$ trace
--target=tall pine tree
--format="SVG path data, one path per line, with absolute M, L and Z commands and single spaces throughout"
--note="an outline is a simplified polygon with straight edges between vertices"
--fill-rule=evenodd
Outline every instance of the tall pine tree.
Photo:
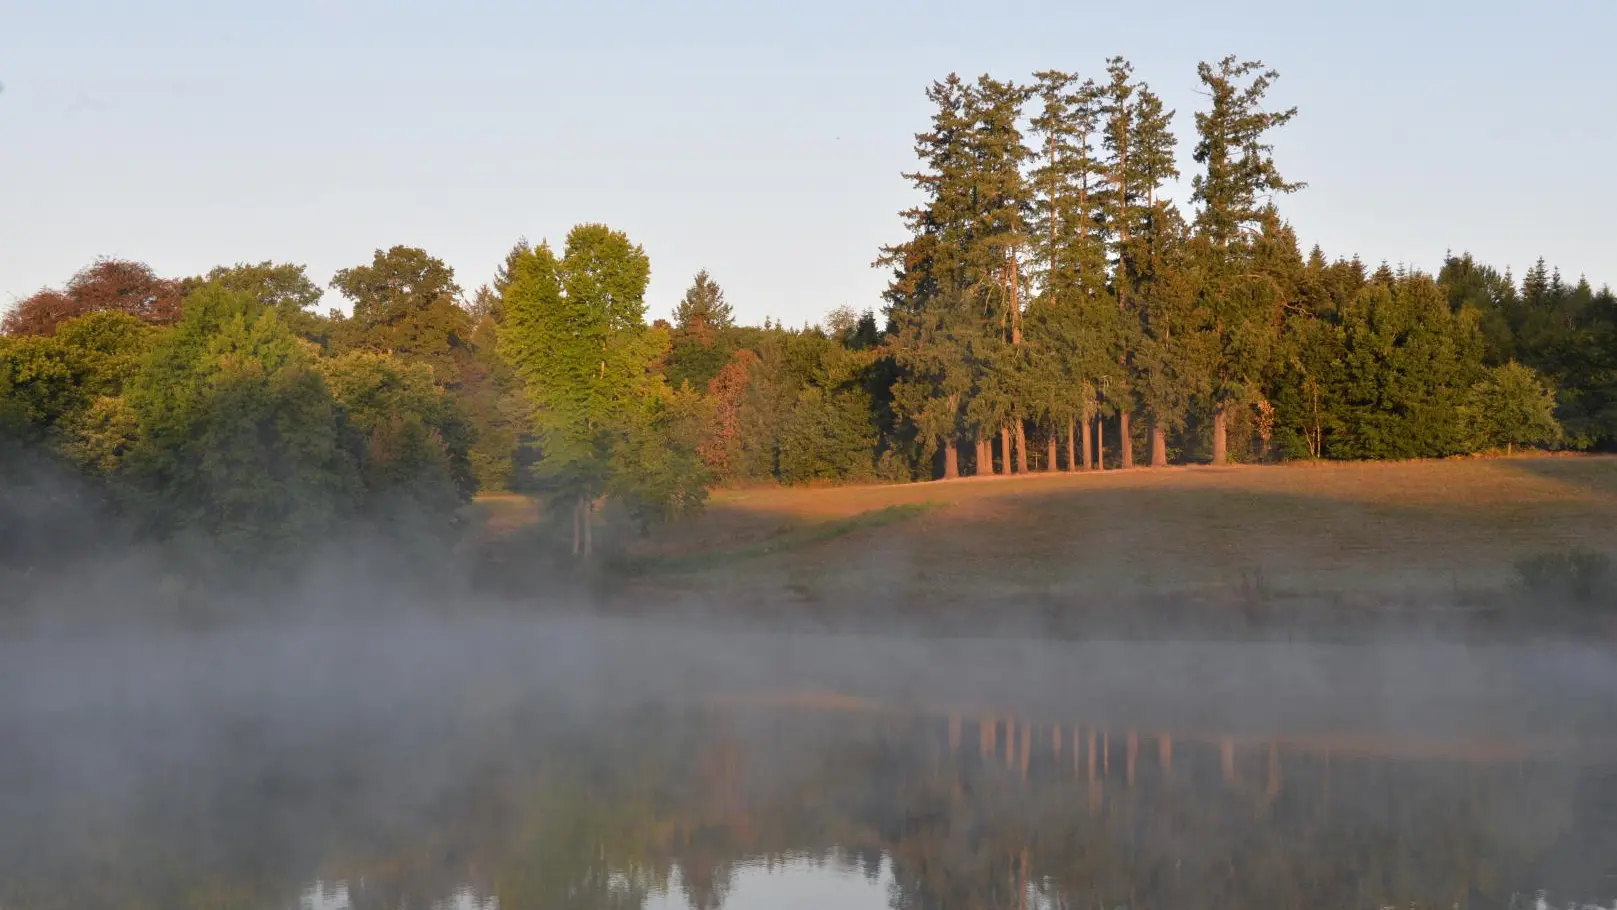
M 970 291 L 974 282 L 966 255 L 973 225 L 972 154 L 973 121 L 968 110 L 969 89 L 955 73 L 927 88 L 927 97 L 935 107 L 930 130 L 916 135 L 915 148 L 922 169 L 904 175 L 923 195 L 922 203 L 901 213 L 911 236 L 906 241 L 883 249 L 875 265 L 892 268 L 893 276 L 884 295 L 889 322 L 894 328 L 891 350 L 901 372 L 894 386 L 894 409 L 917 427 L 924 457 L 942 449 L 944 478 L 959 476 L 958 440 L 973 382 L 969 348 L 980 322 Z
M 1273 205 L 1274 196 L 1299 190 L 1304 184 L 1284 181 L 1275 165 L 1267 135 L 1296 116 L 1296 108 L 1271 112 L 1264 108 L 1265 97 L 1278 74 L 1258 61 L 1240 61 L 1228 55 L 1215 66 L 1203 61 L 1197 71 L 1210 100 L 1208 110 L 1195 114 L 1199 140 L 1193 157 L 1204 169 L 1193 178 L 1193 201 L 1199 204 L 1195 220 L 1199 253 L 1203 260 L 1202 301 L 1208 315 L 1211 349 L 1209 406 L 1212 412 L 1212 463 L 1225 463 L 1228 410 L 1235 403 L 1253 395 L 1270 356 L 1285 302 L 1285 292 L 1278 279 L 1260 269 L 1256 253 L 1260 235 L 1277 227 L 1279 219 Z
M 1087 467 L 1092 456 L 1091 422 L 1099 412 L 1098 392 L 1116 373 L 1117 313 L 1107 281 L 1107 258 L 1100 208 L 1104 177 L 1095 152 L 1100 136 L 1100 98 L 1095 83 L 1058 71 L 1037 73 L 1040 112 L 1031 122 L 1036 160 L 1030 179 L 1033 191 L 1032 248 L 1039 288 L 1032 305 L 1029 396 L 1054 433 L 1064 421 L 1067 428 L 1068 468 L 1074 469 L 1079 456 Z M 1076 426 L 1083 426 L 1082 455 L 1077 454 Z

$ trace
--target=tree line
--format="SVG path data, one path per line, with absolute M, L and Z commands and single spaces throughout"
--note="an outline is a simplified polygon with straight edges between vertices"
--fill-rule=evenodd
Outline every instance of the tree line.
M 146 535 L 204 534 L 247 552 L 317 540 L 341 526 L 443 530 L 476 491 L 515 491 L 543 496 L 573 553 L 588 554 L 601 521 L 641 528 L 697 510 L 713 484 L 865 482 L 1195 462 L 1438 457 L 1531 445 L 1609 450 L 1617 440 L 1617 297 L 1536 262 L 1520 279 L 1463 255 L 1447 257 L 1437 275 L 1302 251 L 1278 201 L 1304 185 L 1281 176 L 1272 139 L 1298 112 L 1265 104 L 1277 74 L 1260 63 L 1229 57 L 1197 67 L 1206 107 L 1196 113 L 1189 206 L 1181 208 L 1166 192 L 1181 175 L 1172 112 L 1123 58 L 1111 58 L 1096 78 L 1043 70 L 1024 82 L 950 76 L 928 87 L 932 121 L 916 137 L 918 203 L 901 214 L 906 235 L 876 256 L 891 277 L 880 313 L 840 307 L 817 326 L 739 325 L 715 278 L 699 272 L 669 320 L 647 321 L 648 254 L 621 232 L 587 223 L 569 233 L 560 249 L 519 240 L 488 283 L 466 294 L 447 265 L 420 248 L 393 246 L 331 278 L 350 311 L 316 312 L 324 291 L 295 263 L 232 264 L 192 277 L 164 278 L 142 263 L 100 258 L 61 286 L 21 300 L 0 323 L 0 439 L 12 462 L 25 457 L 88 482 Z

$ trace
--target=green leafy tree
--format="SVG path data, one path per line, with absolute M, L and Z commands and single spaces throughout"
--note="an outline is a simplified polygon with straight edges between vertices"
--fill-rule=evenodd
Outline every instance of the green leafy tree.
M 127 388 L 128 406 L 139 431 L 122 471 L 133 486 L 148 527 L 162 534 L 193 532 L 209 535 L 230 551 L 268 556 L 304 550 L 325 537 L 353 510 L 357 488 L 354 462 L 341 444 L 333 400 L 305 348 L 278 317 L 250 295 L 208 283 L 187 297 L 179 324 L 159 341 Z
M 589 554 L 591 504 L 614 485 L 614 473 L 633 461 L 619 456 L 662 378 L 650 369 L 667 343 L 650 332 L 644 321 L 644 294 L 649 275 L 649 259 L 625 235 L 601 225 L 578 225 L 568 236 L 564 255 L 558 259 L 545 244 L 515 258 L 506 292 L 506 319 L 499 329 L 499 349 L 520 377 L 534 408 L 534 423 L 543 456 L 535 470 L 554 503 L 565 503 L 572 509 L 574 553 Z
M 462 306 L 452 268 L 417 248 L 399 247 L 376 251 L 371 264 L 340 271 L 331 284 L 353 302 L 353 315 L 336 326 L 333 334 L 335 351 L 360 350 L 391 354 L 430 367 L 434 380 L 462 403 L 472 431 L 471 460 L 481 489 L 502 490 L 519 483 L 516 464 L 525 454 L 523 426 L 527 416 L 517 377 L 501 356 L 496 340 L 505 317 L 512 267 L 522 257 L 521 244 L 507 255 L 483 305 Z
M 519 461 L 531 455 L 527 429 L 530 408 L 515 372 L 499 353 L 498 340 L 499 321 L 494 314 L 485 314 L 476 324 L 469 342 L 473 357 L 462 372 L 463 380 L 454 396 L 466 414 L 475 437 L 468 451 L 469 462 L 479 490 L 492 492 L 516 490 L 520 483 Z
M 1475 444 L 1485 447 L 1503 447 L 1509 455 L 1518 446 L 1545 445 L 1560 441 L 1564 432 L 1555 417 L 1556 398 L 1552 388 L 1530 368 L 1512 361 L 1489 369 L 1485 376 L 1471 388 L 1466 398 L 1465 415 Z
M 55 341 L 69 351 L 78 365 L 77 386 L 90 400 L 88 407 L 67 414 L 59 426 L 58 448 L 74 463 L 90 473 L 105 477 L 112 476 L 135 442 L 136 424 L 123 396 L 124 388 L 162 331 L 124 313 L 101 312 L 70 321 L 59 326 Z
M 118 311 L 98 311 L 56 324 L 53 335 L 0 338 L 0 432 L 8 432 L 13 439 L 37 443 L 65 444 L 76 432 L 76 423 L 102 399 L 120 395 L 123 384 L 150 345 L 156 330 L 136 317 Z
M 471 429 L 457 401 L 434 383 L 428 367 L 383 354 L 356 351 L 319 361 L 317 367 L 338 406 L 364 489 L 366 509 L 376 517 L 395 522 L 424 520 L 437 528 L 447 527 L 447 517 L 470 497 L 476 485 L 469 460 Z
M 126 399 L 120 396 L 103 396 L 94 400 L 87 409 L 75 416 L 60 446 L 64 455 L 86 472 L 104 477 L 114 477 L 139 438 L 139 426 L 137 418 Z
M 265 261 L 254 264 L 241 263 L 228 267 L 222 266 L 211 269 L 203 279 L 231 290 L 251 294 L 262 306 L 275 311 L 280 321 L 299 337 L 317 343 L 323 348 L 330 344 L 331 320 L 313 311 L 323 297 L 322 289 L 307 276 L 305 265 Z
M 472 329 L 469 313 L 457 304 L 460 291 L 451 268 L 419 248 L 396 246 L 386 251 L 376 250 L 371 264 L 339 270 L 330 285 L 351 301 L 353 313 L 334 328 L 334 347 L 339 351 L 355 349 L 394 354 L 429 365 L 436 381 L 451 387 L 459 382 L 465 361 L 471 357 L 465 345 Z
M 43 337 L 0 339 L 0 431 L 13 440 L 37 443 L 66 415 L 88 403 L 78 387 L 73 366 L 58 347 Z
M 619 501 L 643 534 L 654 524 L 674 521 L 699 511 L 707 497 L 707 488 L 714 476 L 698 453 L 711 406 L 699 393 L 687 387 L 675 389 L 656 381 L 630 411 L 619 442 L 612 449 L 607 493 Z

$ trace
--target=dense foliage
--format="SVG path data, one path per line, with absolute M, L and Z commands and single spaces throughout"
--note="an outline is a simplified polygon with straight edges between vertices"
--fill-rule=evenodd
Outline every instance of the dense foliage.
M 575 227 L 560 252 L 519 240 L 487 284 L 466 295 L 448 265 L 418 248 L 395 246 L 333 276 L 351 311 L 315 312 L 324 292 L 299 265 L 269 262 L 218 267 L 202 276 L 164 279 L 143 264 L 105 258 L 13 307 L 0 334 L 0 456 L 80 478 L 106 508 L 152 538 L 200 533 L 241 554 L 299 551 L 354 523 L 381 530 L 441 531 L 476 491 L 540 494 L 578 553 L 589 551 L 592 527 L 614 514 L 641 528 L 700 507 L 710 484 L 872 482 L 1190 461 L 1439 457 L 1525 446 L 1617 447 L 1617 296 L 1536 262 L 1519 281 L 1466 255 L 1448 257 L 1436 276 L 1302 252 L 1276 201 L 1303 185 L 1281 176 L 1271 139 L 1297 112 L 1265 106 L 1274 71 L 1233 57 L 1198 67 L 1207 109 L 1196 113 L 1189 206 L 1182 210 L 1164 192 L 1181 175 L 1170 110 L 1120 57 L 1094 79 L 1045 70 L 1026 83 L 950 76 L 927 89 L 933 120 L 916 138 L 918 203 L 902 214 L 907 236 L 878 254 L 892 275 L 881 316 L 841 306 L 816 327 L 741 326 L 715 277 L 700 271 L 666 323 L 645 320 L 650 257 L 623 234 L 597 224 Z

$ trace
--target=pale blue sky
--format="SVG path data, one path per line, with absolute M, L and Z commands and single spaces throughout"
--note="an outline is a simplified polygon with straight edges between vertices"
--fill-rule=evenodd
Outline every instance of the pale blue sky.
M 1188 172 L 1196 62 L 1230 53 L 1260 58 L 1282 71 L 1274 102 L 1301 106 L 1301 116 L 1275 138 L 1284 175 L 1311 185 L 1284 205 L 1304 244 L 1434 269 L 1449 246 L 1520 271 L 1541 253 L 1571 276 L 1617 283 L 1617 2 L 1610 0 L 1337 3 L 1223 2 L 1082 3 L 831 0 L 815 3 L 458 2 L 157 0 L 0 0 L 0 306 L 65 278 L 100 253 L 143 260 L 167 275 L 195 274 L 217 263 L 271 259 L 306 263 L 317 282 L 391 244 L 419 245 L 449 262 L 468 290 L 485 281 L 517 235 L 558 242 L 574 222 L 605 221 L 644 245 L 652 261 L 651 313 L 666 314 L 697 268 L 709 268 L 743 319 L 817 320 L 835 306 L 877 307 L 885 275 L 868 267 L 880 244 L 900 239 L 913 133 L 926 125 L 925 85 L 951 71 L 1019 78 L 1047 66 L 1098 75 L 1107 55 L 1124 54 L 1177 111 L 1182 161 Z

